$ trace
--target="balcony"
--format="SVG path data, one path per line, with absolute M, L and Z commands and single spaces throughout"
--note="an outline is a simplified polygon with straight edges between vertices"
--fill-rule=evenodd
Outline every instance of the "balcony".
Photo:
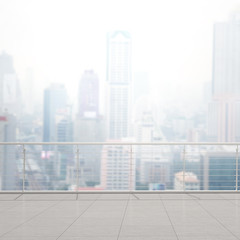
M 204 193 L 156 193 L 100 193 L 68 193 L 47 193 L 43 194 L 31 193 L 18 194 L 14 193 L 9 194 L 5 193 L 0 193 L 0 239 L 44 239 L 51 240 L 56 239 L 113 240 L 146 240 L 150 239 L 177 240 L 201 239 L 208 240 L 225 240 L 240 239 L 240 194 L 236 193 L 216 193 L 212 192 Z
M 238 191 L 240 188 L 240 172 L 238 151 L 240 143 L 147 143 L 117 142 L 95 143 L 6 143 L 0 143 L 0 190 L 5 191 L 15 191 L 19 192 L 34 191 L 70 191 L 74 192 L 85 191 L 144 191 L 148 190 L 171 191 Z
M 187 240 L 191 239 L 222 240 L 240 239 L 240 204 L 238 143 L 91 143 L 0 143 L 1 169 L 0 213 L 0 239 L 80 239 L 89 240 L 102 239 L 128 240 L 159 239 L 168 240 L 172 239 Z M 95 163 L 97 167 L 89 170 L 88 161 L 98 159 Z

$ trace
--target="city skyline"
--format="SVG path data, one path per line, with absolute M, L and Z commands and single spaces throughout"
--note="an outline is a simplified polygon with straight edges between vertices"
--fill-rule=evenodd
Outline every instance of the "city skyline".
M 131 36 L 128 32 L 124 31 L 116 31 L 114 32 L 110 32 L 107 37 L 107 79 L 106 103 L 107 133 L 108 139 L 116 140 L 121 140 L 122 138 L 126 138 L 130 136 L 130 125 L 132 121 L 132 54 L 132 43 Z
M 114 4 L 106 0 L 102 3 L 92 2 L 96 9 L 92 10 L 92 4 L 75 1 L 66 6 L 64 1 L 58 1 L 57 8 L 55 8 L 56 1 L 49 1 L 46 8 L 46 2 L 35 3 L 26 0 L 20 2 L 16 1 L 2 2 L 0 10 L 0 18 L 7 19 L 7 27 L 2 24 L 6 21 L 1 21 L 0 28 L 5 37 L 0 39 L 0 50 L 6 50 L 9 54 L 14 56 L 15 68 L 22 83 L 26 80 L 26 68 L 31 67 L 34 71 L 37 92 L 35 95 L 39 100 L 41 91 L 51 82 L 59 82 L 65 84 L 70 96 L 73 102 L 77 97 L 77 90 L 75 86 L 82 72 L 87 69 L 93 69 L 98 73 L 101 85 L 105 82 L 106 76 L 105 69 L 106 33 L 113 30 L 126 30 L 130 32 L 134 41 L 133 56 L 133 72 L 147 72 L 151 83 L 151 97 L 153 101 L 180 102 L 184 97 L 189 102 L 200 97 L 199 91 L 193 89 L 196 85 L 198 89 L 202 82 L 211 81 L 212 30 L 214 22 L 225 20 L 230 12 L 237 8 L 238 1 L 191 1 L 185 0 L 180 2 L 176 1 L 172 4 L 164 2 L 154 1 L 147 5 L 144 1 L 138 4 L 138 11 L 135 11 L 135 1 L 130 3 L 126 1 Z M 87 11 L 92 11 L 97 22 L 85 15 Z M 61 14 L 65 11 L 66 17 L 70 11 L 72 16 L 63 19 Z M 44 14 L 45 18 L 42 22 L 39 13 Z M 102 8 L 108 4 L 108 12 Z M 185 6 L 192 8 L 191 12 L 186 10 Z M 121 18 L 121 12 L 125 12 L 125 17 Z M 55 19 L 50 18 L 54 11 Z M 185 92 L 189 87 L 194 90 Z M 17 23 L 13 16 L 18 16 Z M 82 9 L 82 15 L 77 13 Z M 170 10 L 171 15 L 165 15 Z M 155 12 L 149 16 L 148 12 Z M 141 18 L 147 14 L 148 18 Z M 44 39 L 45 34 L 50 37 Z M 134 12 L 135 19 L 131 18 Z M 101 17 L 104 12 L 106 17 Z M 154 88 L 158 85 L 158 91 Z M 84 24 L 87 19 L 88 25 Z M 19 31 L 22 33 L 20 38 Z M 175 5 L 176 9 L 171 7 Z M 53 34 L 52 29 L 55 29 Z

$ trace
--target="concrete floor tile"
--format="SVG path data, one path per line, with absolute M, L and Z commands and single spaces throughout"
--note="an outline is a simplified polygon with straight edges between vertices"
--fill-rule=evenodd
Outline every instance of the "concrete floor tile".
M 175 236 L 167 237 L 169 236 L 147 236 L 147 239 L 146 236 L 120 236 L 118 240 L 177 240 L 177 237 Z
M 75 200 L 76 198 L 76 194 L 44 194 L 37 194 L 30 193 L 32 194 L 24 194 L 16 200 L 21 201 L 23 200 L 28 201 L 49 201 L 53 200 L 53 201 L 70 200 Z
M 115 237 L 118 235 L 120 226 L 118 225 L 88 225 L 74 224 L 62 235 L 65 237 L 72 237 L 77 236 L 85 237 L 93 236 L 91 237 L 97 236 L 95 237 L 104 236 L 109 236 Z
M 94 200 L 99 198 L 101 194 L 89 194 L 79 193 L 76 197 L 78 198 L 76 199 L 80 201 L 85 200 Z
M 58 239 L 61 240 L 117 240 L 117 235 L 116 237 L 110 236 L 112 237 L 106 236 L 86 236 L 82 237 L 82 236 L 77 237 L 79 236 L 73 237 L 75 236 L 68 237 L 62 236 Z
M 5 237 L 16 237 L 20 236 L 23 237 L 43 237 L 41 238 L 50 237 L 54 237 L 58 236 L 64 231 L 67 226 L 60 226 L 56 227 L 56 225 L 54 226 L 34 226 L 34 227 L 28 224 L 25 224 L 13 230 L 5 235 Z
M 175 200 L 189 200 L 193 199 L 193 197 L 187 194 L 182 194 L 176 193 L 178 194 L 161 194 L 159 195 L 160 199 Z
M 147 199 L 154 200 L 160 200 L 160 196 L 159 195 L 161 194 L 140 194 L 136 193 L 135 195 L 138 199 L 143 200 L 149 200 Z
M 118 193 L 120 194 L 101 194 L 101 196 L 97 199 L 102 200 L 115 200 L 113 199 L 118 200 L 126 200 L 130 198 L 130 195 L 128 194 L 122 194 Z
M 213 233 L 209 234 L 211 233 L 194 232 L 196 233 L 190 233 L 178 234 L 178 236 L 179 240 L 193 240 L 191 239 L 198 240 L 236 240 L 237 238 L 230 234 Z
M 139 225 L 126 225 L 124 224 L 121 229 L 120 235 L 121 237 L 126 236 L 147 236 L 163 236 L 170 237 L 175 236 L 174 230 L 173 230 L 172 226 L 168 225 L 169 226 L 161 226 L 145 225 L 140 227 Z
M 202 193 L 196 194 L 194 193 L 189 194 L 197 199 L 206 199 L 219 200 L 224 199 L 220 194 L 208 193 L 204 193 L 206 194 Z
M 1 193 L 0 196 L 0 201 L 5 201 L 9 200 L 7 201 L 14 200 L 18 197 L 19 197 L 20 194 L 7 194 Z
M 176 239 L 177 232 L 179 240 L 190 240 L 188 239 L 201 240 L 229 240 L 236 239 L 231 232 L 240 238 L 240 204 L 238 196 L 233 194 L 232 196 L 224 194 L 220 197 L 216 194 L 197 194 L 195 198 L 188 194 L 169 194 L 165 195 L 153 194 L 139 194 L 142 199 L 128 194 L 110 194 L 104 195 L 96 194 L 79 194 L 79 198 L 76 202 L 76 194 L 55 194 L 51 195 L 37 194 L 26 194 L 19 200 L 0 200 L 0 239 L 24 239 L 28 240 L 33 239 L 44 239 L 49 240 L 56 239 L 61 235 L 59 239 L 110 240 L 116 240 L 120 230 L 120 235 L 119 240 L 152 240 L 160 239 L 169 240 Z
M 29 237 L 25 236 L 9 237 L 5 236 L 0 239 L 7 240 L 43 240 L 43 237 L 41 236 L 31 236 Z M 46 236 L 45 235 L 44 240 L 56 240 L 56 237 L 48 237 Z

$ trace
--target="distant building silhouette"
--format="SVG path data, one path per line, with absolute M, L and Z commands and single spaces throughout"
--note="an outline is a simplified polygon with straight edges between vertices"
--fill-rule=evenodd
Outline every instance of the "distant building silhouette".
M 15 146 L 5 145 L 1 145 L 0 148 L 0 190 L 18 190 L 19 188 L 18 184 L 17 163 L 16 148 Z M 0 110 L 0 142 L 16 142 L 16 128 L 17 124 L 16 121 L 16 117 L 6 112 L 1 112 Z
M 210 141 L 229 142 L 236 141 L 240 141 L 240 130 L 239 126 L 240 118 L 240 70 L 239 66 L 240 60 L 240 33 L 239 29 L 240 23 L 240 14 L 233 14 L 228 22 L 216 23 L 214 26 L 213 58 L 213 70 L 212 93 L 212 100 L 209 104 L 208 119 L 208 136 Z
M 131 38 L 129 33 L 124 31 L 116 31 L 108 34 L 107 41 L 107 117 L 108 139 L 119 139 L 129 137 L 129 128 L 131 117 L 131 84 L 132 80 L 131 73 Z
M 99 80 L 97 74 L 92 70 L 86 70 L 83 74 L 81 78 L 79 83 L 78 100 L 78 111 L 75 119 L 74 126 L 74 142 L 104 142 L 106 134 L 105 131 L 105 124 L 104 119 L 99 113 Z M 80 166 L 81 170 L 79 174 L 81 178 L 79 184 L 80 187 L 86 187 L 87 183 L 95 184 L 100 182 L 100 174 L 101 152 L 102 146 L 79 146 L 81 154 Z
M 67 102 L 67 94 L 66 90 L 64 86 L 60 84 L 52 84 L 49 88 L 45 89 L 44 94 L 44 109 L 43 130 L 43 141 L 46 142 L 56 142 L 57 140 L 57 123 L 56 118 L 58 114 L 64 113 L 65 110 L 66 112 Z
M 7 110 L 10 113 L 16 115 L 18 118 L 21 112 L 21 98 L 19 82 L 13 65 L 13 61 L 12 56 L 11 56 L 4 52 L 3 51 L 0 55 L 0 108 L 3 111 Z
M 99 111 L 99 80 L 97 74 L 95 74 L 93 70 L 86 70 L 82 76 L 82 77 L 80 81 L 78 95 L 78 113 L 79 117 L 94 118 L 98 117 Z

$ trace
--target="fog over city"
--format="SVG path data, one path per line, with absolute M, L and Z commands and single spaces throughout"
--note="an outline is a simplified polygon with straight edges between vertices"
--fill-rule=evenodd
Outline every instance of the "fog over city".
M 79 239 L 146 240 L 150 239 L 179 240 L 202 239 L 221 240 L 240 239 L 240 78 L 240 0 L 0 0 L 0 239 Z
M 226 1 L 213 0 L 195 1 L 190 0 L 176 1 L 114 1 L 110 0 L 96 1 L 72 1 L 54 0 L 50 1 L 0 0 L 0 49 L 13 56 L 14 66 L 20 80 L 22 93 L 28 91 L 26 80 L 26 69 L 32 68 L 34 77 L 34 91 L 36 91 L 36 100 L 41 104 L 43 91 L 52 82 L 64 83 L 72 103 L 76 103 L 78 82 L 85 69 L 92 69 L 98 74 L 102 90 L 106 79 L 106 36 L 108 32 L 119 30 L 129 31 L 132 38 L 132 76 L 141 73 L 147 73 L 148 80 L 151 84 L 151 98 L 156 103 L 170 103 L 175 106 L 181 102 L 185 105 L 197 101 L 202 101 L 203 93 L 203 82 L 211 82 L 212 72 L 212 56 L 213 24 L 218 21 L 227 20 L 230 12 L 238 8 L 239 1 L 230 0 Z
M 240 137 L 240 2 L 233 0 L 215 0 L 129 1 L 102 0 L 77 1 L 50 0 L 46 1 L 20 0 L 0 0 L 0 190 L 65 190 L 70 191 L 95 190 L 238 190 L 240 185 L 240 173 L 238 159 L 238 149 Z

